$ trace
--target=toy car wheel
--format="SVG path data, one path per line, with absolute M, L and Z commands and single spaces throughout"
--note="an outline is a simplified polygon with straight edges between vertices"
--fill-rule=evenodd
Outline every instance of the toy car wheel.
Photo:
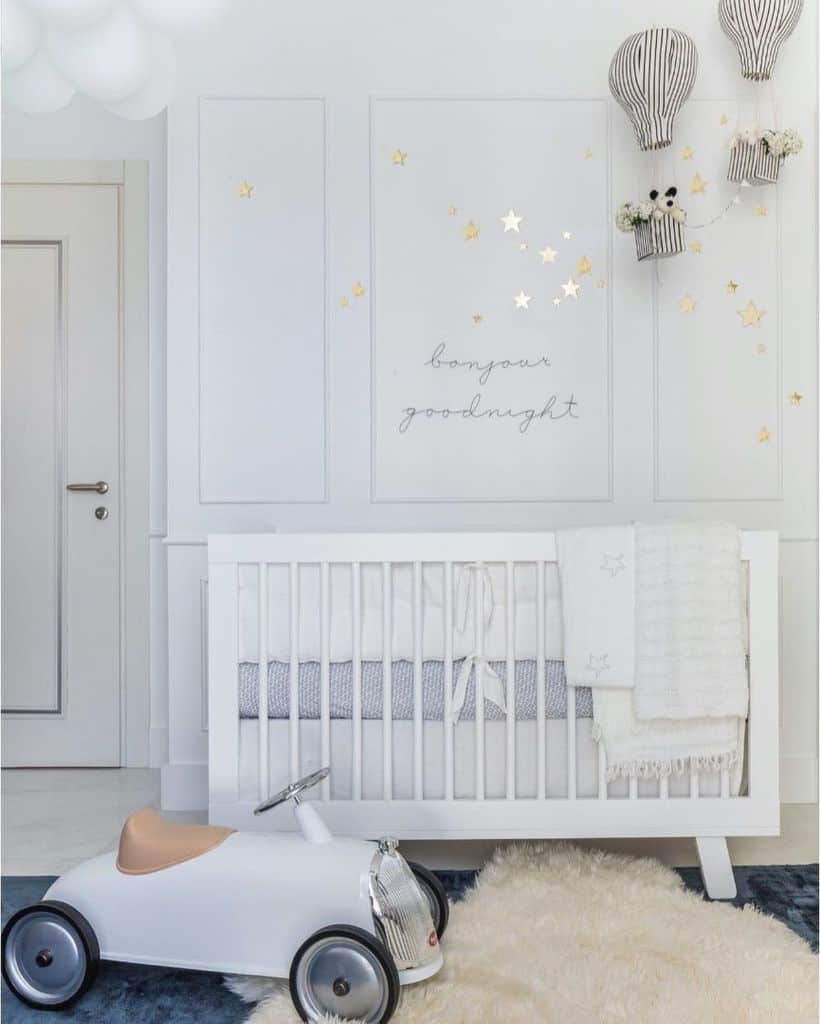
M 44 1010 L 57 1010 L 67 1006 L 85 992 L 93 981 L 99 962 L 99 946 L 93 931 L 84 917 L 71 907 L 58 901 L 43 901 L 20 910 L 9 919 L 2 933 L 2 975 L 12 992 L 27 1005 Z
M 415 862 L 407 862 L 427 900 L 438 938 L 440 941 L 446 930 L 449 918 L 449 902 L 443 884 L 429 869 Z
M 303 1020 L 314 1023 L 325 1015 L 377 1024 L 385 1024 L 393 1015 L 399 998 L 400 984 L 396 966 L 386 947 L 373 935 L 357 927 L 339 925 L 325 928 L 315 933 L 300 947 L 293 960 L 289 977 L 291 995 L 295 1008 Z

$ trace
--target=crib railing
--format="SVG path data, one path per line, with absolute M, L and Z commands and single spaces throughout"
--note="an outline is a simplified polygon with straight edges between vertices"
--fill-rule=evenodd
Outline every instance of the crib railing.
M 285 768 L 275 778 L 275 789 L 316 765 L 304 763 L 299 700 L 301 573 L 308 566 L 319 576 L 319 761 L 333 765 L 331 706 L 331 569 L 350 572 L 352 701 L 349 780 L 327 779 L 317 793 L 338 830 L 364 835 L 389 828 L 401 835 L 657 835 L 764 834 L 777 829 L 777 535 L 753 532 L 744 536 L 743 559 L 748 562 L 750 637 L 750 715 L 745 795 L 731 797 L 729 772 L 708 780 L 692 772 L 682 792 L 680 780 L 662 779 L 649 785 L 631 778 L 624 788 L 608 781 L 604 745 L 597 743 L 597 792 L 578 794 L 578 699 L 575 687 L 567 686 L 565 728 L 566 784 L 558 797 L 549 783 L 546 694 L 546 568 L 557 557 L 553 533 L 464 534 L 318 534 L 220 535 L 209 538 L 209 780 L 211 820 L 265 828 L 266 822 L 249 818 L 252 804 L 269 796 L 272 787 L 268 692 L 269 630 L 269 572 L 273 566 L 286 568 L 288 585 L 289 703 Z M 412 767 L 411 798 L 396 799 L 394 783 L 393 652 L 394 569 L 410 567 L 412 631 Z M 516 781 L 520 763 L 516 711 L 516 571 L 519 566 L 535 566 L 535 622 L 536 688 L 534 761 L 535 791 L 522 796 Z M 363 567 L 381 566 L 382 694 L 380 799 L 365 798 L 365 777 L 372 784 L 373 765 L 365 767 L 363 725 Z M 487 796 L 488 765 L 485 679 L 494 680 L 485 655 L 489 567 L 497 567 L 505 582 L 505 601 L 490 613 L 503 615 L 507 688 L 503 732 L 505 746 L 503 796 Z M 257 686 L 256 777 L 252 800 L 240 775 L 239 664 L 239 572 L 249 567 L 256 573 Z M 426 750 L 424 699 L 425 571 L 432 566 L 442 577 L 443 750 Z M 473 647 L 460 672 L 471 672 L 475 697 L 473 722 L 454 722 L 454 694 L 463 696 L 464 680 L 454 678 L 456 615 L 472 610 Z M 469 797 L 456 793 L 456 739 L 472 731 L 473 783 Z M 443 763 L 443 785 L 434 794 L 424 782 L 427 756 Z

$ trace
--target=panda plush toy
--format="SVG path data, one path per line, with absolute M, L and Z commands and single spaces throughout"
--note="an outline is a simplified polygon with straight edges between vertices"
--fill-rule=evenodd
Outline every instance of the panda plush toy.
M 657 189 L 653 189 L 648 195 L 655 206 L 652 215 L 656 220 L 660 220 L 665 216 L 669 216 L 678 223 L 684 223 L 686 219 L 686 214 L 684 210 L 678 206 L 676 197 L 678 191 L 676 187 L 669 187 L 662 195 Z

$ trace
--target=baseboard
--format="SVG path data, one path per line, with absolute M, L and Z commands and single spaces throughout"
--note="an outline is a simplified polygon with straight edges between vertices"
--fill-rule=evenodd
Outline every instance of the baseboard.
M 188 764 L 175 763 L 162 765 L 161 774 L 161 809 L 172 811 L 193 811 L 208 810 L 208 773 L 206 764 L 196 763 Z
M 780 797 L 781 803 L 789 804 L 814 803 L 818 802 L 818 761 L 816 757 L 787 755 L 780 758 Z
M 151 727 L 149 735 L 149 763 L 152 768 L 162 767 L 168 760 L 169 729 L 166 727 Z

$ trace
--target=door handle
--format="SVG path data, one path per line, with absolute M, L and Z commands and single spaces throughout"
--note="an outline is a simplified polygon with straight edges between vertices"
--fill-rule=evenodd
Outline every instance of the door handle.
M 106 494 L 109 490 L 109 484 L 105 481 L 99 481 L 95 483 L 76 483 L 67 485 L 67 490 L 74 492 L 93 492 L 101 495 Z

